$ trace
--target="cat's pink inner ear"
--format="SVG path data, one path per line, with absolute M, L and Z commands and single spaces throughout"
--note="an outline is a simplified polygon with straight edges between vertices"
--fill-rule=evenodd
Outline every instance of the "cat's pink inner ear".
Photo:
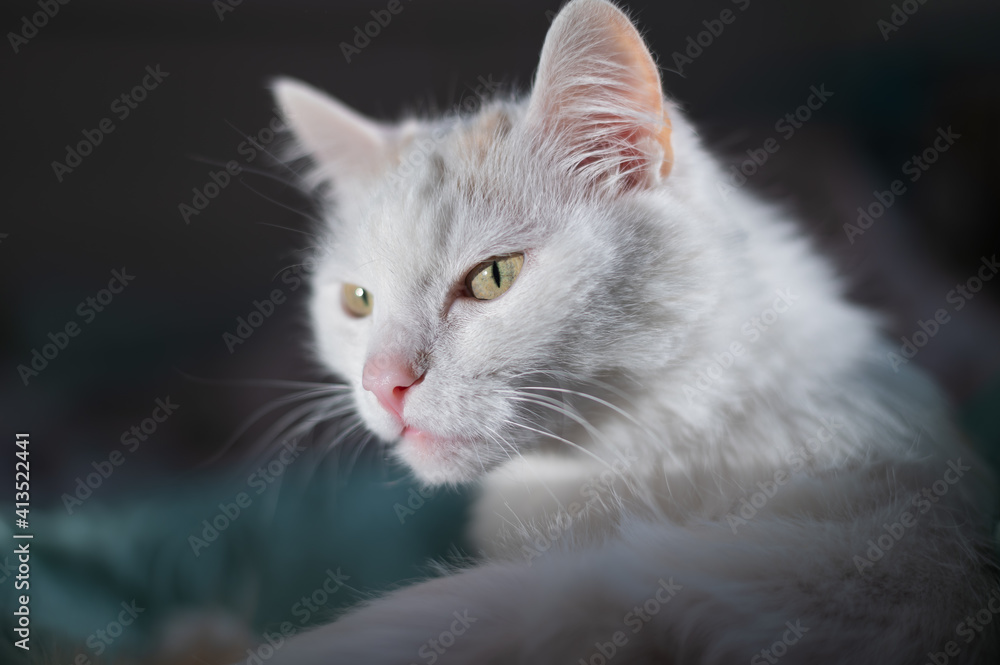
M 546 39 L 532 96 L 529 116 L 547 132 L 569 141 L 569 148 L 579 157 L 578 168 L 596 175 L 618 177 L 625 187 L 647 186 L 668 175 L 673 165 L 670 119 L 665 108 L 658 69 L 642 38 L 624 13 L 605 0 L 573 0 L 556 18 Z
M 272 84 L 273 93 L 287 123 L 305 153 L 314 158 L 320 168 L 336 181 L 374 173 L 385 166 L 384 162 L 388 159 L 388 131 L 378 123 L 366 118 L 335 99 L 306 84 L 292 79 L 282 78 Z

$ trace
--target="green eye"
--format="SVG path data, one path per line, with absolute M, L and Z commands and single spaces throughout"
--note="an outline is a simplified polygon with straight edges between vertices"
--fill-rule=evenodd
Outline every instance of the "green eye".
M 504 257 L 498 257 L 479 265 L 470 272 L 466 279 L 466 287 L 473 297 L 480 300 L 491 300 L 498 297 L 508 290 L 516 279 L 523 265 L 524 259 L 524 254 L 514 254 Z
M 373 307 L 373 299 L 371 293 L 365 289 L 356 285 L 344 283 L 342 293 L 342 302 L 344 307 L 347 312 L 356 317 L 360 318 L 368 316 L 371 312 Z

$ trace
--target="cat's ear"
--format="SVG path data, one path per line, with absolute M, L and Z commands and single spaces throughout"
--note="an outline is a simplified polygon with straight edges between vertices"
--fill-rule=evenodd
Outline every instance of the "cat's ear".
M 665 110 L 658 69 L 642 38 L 625 14 L 606 0 L 573 0 L 556 17 L 545 40 L 529 106 L 529 119 L 546 137 L 554 137 L 565 151 L 565 163 L 585 176 L 619 190 L 651 186 L 669 174 L 673 163 L 670 120 Z
M 322 175 L 338 184 L 376 173 L 385 166 L 390 150 L 390 129 L 361 115 L 337 100 L 306 84 L 289 78 L 281 78 L 272 83 L 272 91 L 289 128 L 297 140 L 303 156 L 308 155 L 314 159 Z

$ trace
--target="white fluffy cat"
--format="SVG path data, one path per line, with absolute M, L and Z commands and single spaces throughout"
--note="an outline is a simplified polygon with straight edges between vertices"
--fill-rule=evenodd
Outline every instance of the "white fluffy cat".
M 628 17 L 605 0 L 572 0 L 551 25 L 530 96 L 488 102 L 474 113 L 389 125 L 373 122 L 301 83 L 282 79 L 274 90 L 300 148 L 315 163 L 311 184 L 328 183 L 328 243 L 315 276 L 313 310 L 318 357 L 348 382 L 363 422 L 426 484 L 482 482 L 471 531 L 482 556 L 478 564 L 388 595 L 281 646 L 269 663 L 467 663 L 971 663 L 996 653 L 998 620 L 983 624 L 1000 606 L 990 531 L 995 496 L 990 472 L 963 443 L 935 386 L 911 366 L 890 369 L 872 315 L 845 301 L 832 268 L 814 253 L 782 212 L 743 191 L 719 196 L 720 169 L 674 104 L 663 98 L 657 66 Z

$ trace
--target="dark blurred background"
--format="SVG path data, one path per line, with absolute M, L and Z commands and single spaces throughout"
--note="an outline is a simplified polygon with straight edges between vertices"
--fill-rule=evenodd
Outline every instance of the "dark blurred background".
M 6 2 L 0 11 L 4 141 L 3 212 L 0 218 L 0 435 L 8 452 L 15 432 L 31 432 L 32 509 L 50 520 L 53 589 L 83 579 L 102 588 L 122 584 L 118 570 L 174 547 L 183 552 L 206 510 L 171 528 L 163 505 L 223 501 L 222 476 L 245 486 L 247 457 L 259 462 L 255 443 L 281 416 L 270 414 L 215 461 L 248 418 L 295 386 L 258 384 L 250 380 L 314 381 L 327 379 L 304 352 L 306 288 L 290 289 L 285 273 L 311 244 L 310 201 L 284 183 L 294 174 L 271 159 L 268 129 L 276 112 L 265 86 L 276 75 L 299 77 L 378 119 L 448 108 L 473 92 L 481 76 L 525 91 L 557 2 L 401 0 L 402 10 L 347 59 L 343 50 L 389 3 L 385 0 L 72 1 Z M 667 92 L 682 104 L 727 165 L 739 165 L 774 136 L 779 147 L 745 184 L 800 214 L 807 233 L 836 261 L 857 299 L 886 313 L 886 331 L 898 344 L 943 307 L 951 317 L 912 359 L 938 376 L 980 443 L 1000 448 L 1000 280 L 989 282 L 957 312 L 947 295 L 998 250 L 1000 187 L 1000 5 L 991 0 L 784 2 L 759 0 L 648 2 L 626 2 L 658 56 Z M 355 557 L 378 518 L 399 526 L 394 506 L 410 487 L 400 471 L 382 466 L 377 445 L 345 456 L 388 493 L 371 492 L 363 508 L 380 517 L 326 536 Z M 448 551 L 457 541 L 464 498 L 457 494 L 423 516 L 435 539 L 404 546 L 413 560 Z M 302 483 L 320 487 L 312 505 L 327 500 L 326 488 L 344 485 L 344 455 L 323 455 L 319 436 Z M 224 339 L 277 287 L 289 298 L 241 344 Z M 131 452 L 120 439 L 167 396 L 179 408 Z M 844 229 L 898 178 L 907 189 L 862 235 Z M 961 136 L 911 183 L 903 165 L 948 128 Z M 67 507 L 65 496 L 117 450 L 124 460 L 80 506 Z M 180 212 L 231 159 L 243 169 L 195 216 Z M 124 268 L 135 279 L 92 319 L 77 308 Z M 775 124 L 808 100 L 811 85 L 834 94 L 789 136 Z M 35 376 L 18 370 L 73 321 L 81 328 Z M 69 172 L 55 166 L 106 117 L 115 127 Z M 234 605 L 237 592 L 158 591 L 189 606 Z M 316 523 L 270 544 L 291 551 L 317 546 Z M 129 592 L 176 573 L 138 563 Z M 417 574 L 412 564 L 398 560 L 394 579 L 380 578 L 370 588 Z M 0 475 L 2 502 L 12 497 L 13 458 Z M 706 31 L 725 9 L 736 18 L 709 40 Z M 120 97 L 145 80 L 148 87 L 131 109 Z M 254 600 L 262 605 L 275 576 L 265 575 Z M 281 618 L 257 611 L 255 628 Z M 365 555 L 374 570 L 387 564 Z

